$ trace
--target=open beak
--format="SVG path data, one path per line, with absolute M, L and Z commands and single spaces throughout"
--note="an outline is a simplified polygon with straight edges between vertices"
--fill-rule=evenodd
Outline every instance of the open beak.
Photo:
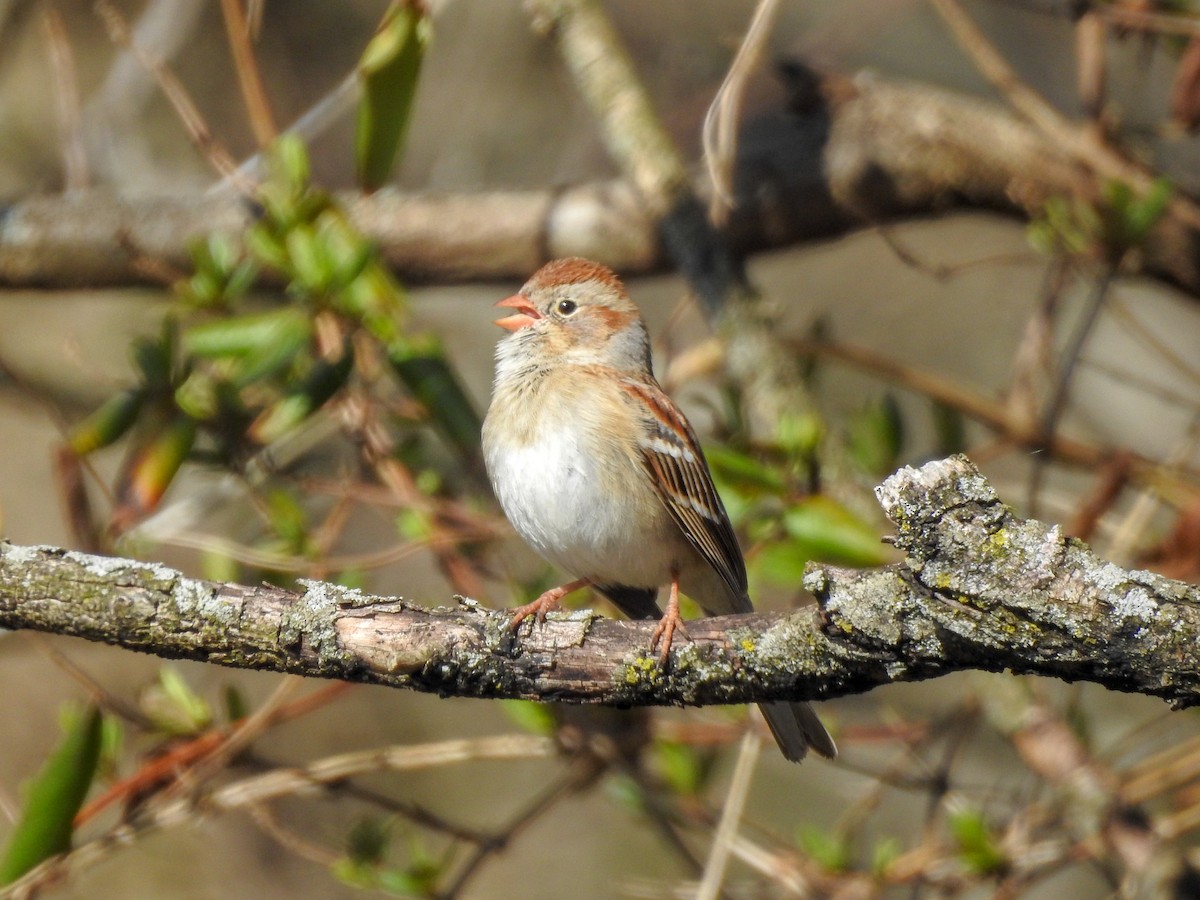
M 494 304 L 498 307 L 510 308 L 516 310 L 515 314 L 495 320 L 493 324 L 510 331 L 515 331 L 528 326 L 542 317 L 526 298 L 517 293 Z

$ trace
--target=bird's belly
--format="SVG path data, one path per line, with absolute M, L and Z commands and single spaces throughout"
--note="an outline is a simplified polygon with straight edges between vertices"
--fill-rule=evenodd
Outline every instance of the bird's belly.
M 645 480 L 637 459 L 585 449 L 568 429 L 543 429 L 534 441 L 501 454 L 489 454 L 488 466 L 498 499 L 515 530 L 541 555 L 570 574 L 603 583 L 650 587 L 666 583 L 678 555 L 689 552 L 680 543 L 678 530 Z

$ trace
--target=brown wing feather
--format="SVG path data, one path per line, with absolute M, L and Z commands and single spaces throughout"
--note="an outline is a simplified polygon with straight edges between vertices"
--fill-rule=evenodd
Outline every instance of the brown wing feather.
M 714 486 L 696 436 L 681 412 L 656 383 L 626 381 L 623 385 L 628 393 L 639 401 L 647 416 L 647 429 L 640 443 L 642 457 L 658 495 L 689 542 L 716 571 L 735 596 L 744 598 L 748 588 L 743 556 L 727 514 Z

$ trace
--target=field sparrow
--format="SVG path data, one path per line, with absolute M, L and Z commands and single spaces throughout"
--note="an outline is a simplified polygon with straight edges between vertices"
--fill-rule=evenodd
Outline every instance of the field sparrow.
M 586 585 L 596 588 L 632 619 L 659 619 L 653 642 L 666 662 L 675 630 L 684 631 L 679 612 L 679 591 L 693 598 L 708 615 L 751 612 L 743 556 L 696 437 L 686 419 L 652 376 L 649 336 L 638 310 L 615 274 L 601 264 L 570 257 L 545 264 L 516 294 L 496 304 L 514 311 L 495 323 L 511 332 L 497 347 L 494 392 L 483 428 L 484 459 L 496 494 L 514 529 L 546 559 L 577 578 L 516 611 L 513 626 L 533 613 L 540 619 L 567 594 Z M 807 703 L 772 702 L 760 706 L 785 757 L 798 762 L 810 748 L 831 759 L 837 747 Z M 665 614 L 656 604 L 659 586 L 671 586 Z

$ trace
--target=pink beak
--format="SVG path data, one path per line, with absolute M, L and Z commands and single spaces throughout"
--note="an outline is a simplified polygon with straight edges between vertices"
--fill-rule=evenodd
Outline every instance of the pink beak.
M 494 304 L 498 307 L 510 308 L 516 310 L 515 314 L 495 320 L 493 324 L 510 331 L 515 331 L 528 326 L 542 317 L 526 298 L 517 293 Z

